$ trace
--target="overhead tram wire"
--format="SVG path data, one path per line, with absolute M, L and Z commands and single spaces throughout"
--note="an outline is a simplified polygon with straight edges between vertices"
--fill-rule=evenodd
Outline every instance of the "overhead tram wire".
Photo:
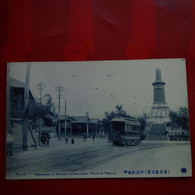
M 115 96 L 116 95 L 112 94 L 110 96 L 114 101 L 116 104 L 117 105 L 119 105 L 115 98 Z

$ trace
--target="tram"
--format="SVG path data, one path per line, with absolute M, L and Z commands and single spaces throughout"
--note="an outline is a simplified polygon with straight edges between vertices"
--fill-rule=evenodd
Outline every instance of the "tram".
M 110 122 L 110 131 L 108 135 L 108 142 L 110 143 L 114 143 L 112 144 L 120 146 L 125 145 L 136 145 L 140 142 L 141 132 L 141 125 L 139 121 L 133 118 L 130 118 L 119 117 L 112 119 Z

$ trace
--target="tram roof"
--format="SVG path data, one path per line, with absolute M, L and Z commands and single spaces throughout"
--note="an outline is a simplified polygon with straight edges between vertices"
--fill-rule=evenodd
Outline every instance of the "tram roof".
M 137 119 L 133 118 L 117 117 L 114 118 L 110 121 L 122 121 L 120 122 L 125 121 L 137 121 Z
M 115 122 L 122 122 L 131 123 L 132 125 L 132 123 L 136 125 L 140 125 L 140 124 L 137 119 L 133 118 L 128 118 L 120 117 L 116 117 L 114 118 L 110 121 Z

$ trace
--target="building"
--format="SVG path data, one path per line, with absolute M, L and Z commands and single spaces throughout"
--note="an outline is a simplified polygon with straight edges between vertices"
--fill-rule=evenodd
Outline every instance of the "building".
M 10 114 L 9 112 L 10 117 L 10 121 L 13 132 L 14 142 L 14 146 L 13 144 L 14 149 L 22 149 L 23 145 L 23 119 L 24 103 L 24 99 L 25 83 L 15 79 L 16 78 L 9 77 L 10 97 Z M 32 122 L 33 121 L 29 120 L 28 125 L 28 134 L 27 132 L 28 147 L 34 146 L 35 144 L 34 140 L 36 140 L 37 143 L 38 141 L 38 133 L 36 133 L 32 127 Z M 29 91 L 29 99 L 31 99 L 31 101 L 35 101 L 33 96 L 30 90 Z
M 24 108 L 24 99 L 25 83 L 22 82 L 11 77 L 9 78 L 10 92 L 10 117 L 13 118 L 20 118 L 20 120 L 23 116 L 22 117 L 22 112 Z M 34 101 L 34 98 L 30 90 L 29 91 L 29 99 L 31 99 L 31 101 Z
M 71 136 L 72 132 L 71 121 L 75 120 L 74 119 L 68 115 L 67 114 L 65 118 L 65 115 L 60 115 L 60 136 L 62 136 L 62 137 L 66 135 L 69 136 Z M 56 122 L 57 120 L 56 124 L 57 124 L 56 126 L 56 131 L 58 136 L 59 132 L 58 120 L 56 117 Z
M 68 136 L 82 136 L 85 134 L 89 135 L 88 136 L 92 135 L 97 134 L 99 133 L 100 125 L 100 120 L 97 118 L 90 118 L 90 117 L 86 115 L 87 116 L 66 116 L 66 129 L 65 126 L 65 115 L 60 115 L 60 133 L 62 137 L 66 135 L 65 134 Z M 57 126 L 57 135 L 58 133 L 58 124 Z
M 22 149 L 24 144 L 24 137 L 23 139 L 24 133 L 24 103 L 25 83 L 15 79 L 16 78 L 9 77 L 10 97 L 10 123 L 13 131 L 14 141 L 14 148 L 18 149 Z M 27 147 L 38 145 L 40 141 L 39 137 L 39 133 L 41 136 L 44 132 L 48 132 L 51 133 L 55 135 L 55 130 L 52 124 L 53 119 L 51 115 L 46 116 L 46 115 L 41 118 L 36 119 L 38 120 L 33 120 L 31 114 L 31 112 L 34 108 L 34 106 L 38 105 L 35 99 L 32 94 L 30 88 L 29 91 L 29 101 L 30 103 L 28 109 L 29 118 L 27 126 L 27 139 L 25 139 L 27 142 Z
M 72 135 L 78 135 L 89 134 L 89 126 L 90 120 L 89 116 L 75 116 L 71 117 L 74 119 L 71 122 L 72 131 Z

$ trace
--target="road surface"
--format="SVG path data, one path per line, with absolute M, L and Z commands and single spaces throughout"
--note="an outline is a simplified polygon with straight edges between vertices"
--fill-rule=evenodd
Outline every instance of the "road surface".
M 33 178 L 37 179 L 48 178 L 77 178 L 110 177 L 151 177 L 190 176 L 191 172 L 190 142 L 173 142 L 165 141 L 161 142 L 155 141 L 144 141 L 136 146 L 125 146 L 121 147 L 111 145 L 113 144 L 107 143 L 107 139 L 95 139 L 95 141 L 89 139 L 85 142 L 81 139 L 75 137 L 75 144 L 66 144 L 64 140 L 60 140 L 55 139 L 51 140 L 50 147 L 40 147 L 36 150 L 32 150 L 15 153 L 15 156 L 7 157 L 6 162 L 6 179 L 20 179 Z M 185 173 L 180 170 L 183 168 Z

